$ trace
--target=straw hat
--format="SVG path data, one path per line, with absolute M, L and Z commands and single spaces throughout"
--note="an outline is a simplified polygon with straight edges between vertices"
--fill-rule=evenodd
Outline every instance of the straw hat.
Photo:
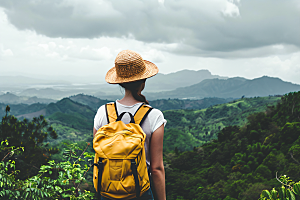
M 122 50 L 117 56 L 115 60 L 115 67 L 111 68 L 107 73 L 105 79 L 108 83 L 113 84 L 131 82 L 151 77 L 157 74 L 159 70 L 158 69 L 156 65 L 151 62 L 142 59 L 141 55 L 133 51 L 129 50 Z

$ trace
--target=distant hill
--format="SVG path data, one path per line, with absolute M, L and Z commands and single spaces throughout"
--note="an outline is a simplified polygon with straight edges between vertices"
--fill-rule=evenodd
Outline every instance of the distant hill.
M 36 96 L 45 98 L 60 99 L 66 97 L 67 97 L 74 94 L 75 93 L 77 93 L 77 91 L 72 90 L 64 91 L 56 89 L 51 88 L 47 88 L 41 89 L 29 88 L 31 89 L 27 89 L 18 94 L 20 96 Z
M 264 76 L 262 77 L 251 80 L 239 77 L 226 79 L 212 79 L 204 80 L 197 84 L 190 86 L 186 87 L 182 87 L 175 90 L 157 93 L 151 93 L 145 94 L 151 98 L 161 97 L 159 98 L 182 98 L 199 99 L 207 97 L 230 98 L 239 98 L 243 96 L 248 97 L 262 96 L 275 95 L 283 95 L 283 94 L 300 90 L 300 85 L 295 84 L 287 82 L 285 82 L 278 78 Z
M 159 73 L 153 77 L 149 79 L 147 79 L 146 85 L 145 92 L 153 92 L 164 91 L 173 90 L 179 87 L 184 87 L 196 84 L 206 79 L 212 79 L 217 78 L 221 79 L 225 79 L 228 77 L 222 77 L 217 75 L 213 75 L 207 70 L 197 70 L 199 71 L 191 70 L 183 70 L 167 74 L 163 74 Z
M 43 98 L 33 97 L 18 96 L 14 94 L 8 92 L 5 94 L 0 95 L 0 103 L 9 104 L 19 104 L 21 103 L 26 104 L 43 103 L 47 104 L 53 102 L 57 101 L 56 100 Z
M 78 95 L 71 96 L 69 97 L 72 101 L 80 103 L 84 105 L 86 105 L 93 109 L 95 111 L 102 105 L 108 103 L 108 102 L 112 102 L 112 100 L 103 100 L 93 96 L 81 94 L 76 94 Z
M 225 99 L 223 98 L 203 98 L 205 99 L 195 100 L 191 100 L 187 99 L 183 100 L 177 99 L 164 99 L 149 101 L 149 104 L 153 107 L 158 109 L 162 111 L 166 110 L 187 109 L 201 109 L 206 108 L 213 105 L 226 103 L 233 100 L 232 98 Z M 70 99 L 74 101 L 82 104 L 87 105 L 95 111 L 102 105 L 113 101 L 111 100 L 103 100 L 92 96 L 80 94 L 77 95 L 69 97 Z

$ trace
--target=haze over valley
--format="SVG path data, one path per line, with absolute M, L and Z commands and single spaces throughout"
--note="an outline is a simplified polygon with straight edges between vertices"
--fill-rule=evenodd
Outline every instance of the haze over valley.
M 295 84 L 283 81 L 278 78 L 269 77 L 265 76 L 251 80 L 240 77 L 229 78 L 211 74 L 208 70 L 183 70 L 174 73 L 166 74 L 159 74 L 147 80 L 144 93 L 149 100 L 164 99 L 200 99 L 212 97 L 225 98 L 233 98 L 261 96 L 278 95 L 300 90 L 300 85 Z M 69 78 L 69 80 L 43 79 L 31 78 L 20 76 L 0 76 L 0 102 L 5 103 L 25 103 L 29 104 L 38 102 L 43 103 L 53 102 L 69 96 L 80 94 L 85 94 L 94 96 L 103 99 L 113 100 L 122 98 L 124 92 L 122 88 L 118 85 L 95 83 L 87 83 L 79 78 L 75 79 Z

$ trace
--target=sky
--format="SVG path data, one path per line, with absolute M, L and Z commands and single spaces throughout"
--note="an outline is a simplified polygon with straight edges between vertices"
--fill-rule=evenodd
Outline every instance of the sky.
M 185 69 L 196 70 L 206 69 L 215 75 L 234 77 L 238 76 L 251 79 L 263 76 L 279 77 L 285 81 L 300 84 L 300 0 L 146 0 L 84 0 L 0 0 L 0 76 L 14 76 L 19 75 L 40 78 L 75 77 L 74 82 L 81 77 L 89 78 L 93 80 L 104 81 L 104 77 L 107 71 L 114 66 L 114 60 L 119 51 L 126 49 L 133 50 L 141 54 L 143 58 L 156 64 L 162 74 L 170 73 Z

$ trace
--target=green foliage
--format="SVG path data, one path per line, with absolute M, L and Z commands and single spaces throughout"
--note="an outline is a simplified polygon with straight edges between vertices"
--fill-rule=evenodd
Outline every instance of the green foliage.
M 85 175 L 90 168 L 88 164 L 93 159 L 93 155 L 85 151 L 89 145 L 89 143 L 84 151 L 75 144 L 69 145 L 65 144 L 69 147 L 64 151 L 65 161 L 56 163 L 55 161 L 49 161 L 48 164 L 41 166 L 38 174 L 24 180 L 17 179 L 16 175 L 19 171 L 15 170 L 16 164 L 13 160 L 7 160 L 5 156 L 0 163 L 0 195 L 1 199 L 67 199 L 92 199 L 96 193 L 86 190 L 86 187 L 82 186 L 82 182 L 86 184 Z M 12 146 L 9 146 L 7 141 L 1 141 L 0 152 L 9 150 L 10 153 L 15 152 L 20 152 L 21 148 L 16 148 Z
M 93 127 L 93 125 L 92 121 L 83 117 L 76 113 L 77 114 L 67 114 L 59 112 L 57 112 L 49 116 L 48 117 L 50 121 L 58 121 L 63 123 L 64 124 L 68 124 L 68 126 L 69 126 L 76 129 L 86 129 L 92 127 Z
M 291 180 L 290 177 L 285 176 L 287 175 L 279 176 L 281 177 L 277 178 L 277 172 L 276 174 L 276 178 L 282 185 L 282 186 L 278 188 L 278 192 L 274 187 L 271 191 L 265 190 L 263 190 L 260 196 L 259 200 L 295 200 L 300 197 L 300 182 L 296 183 Z
M 300 141 L 300 100 L 299 102 L 300 92 L 285 95 L 279 103 L 275 106 L 269 106 L 262 112 L 253 114 L 247 117 L 247 123 L 241 126 L 228 126 L 222 129 L 218 135 L 218 139 L 204 144 L 200 147 L 194 147 L 192 151 L 179 152 L 175 153 L 165 152 L 164 159 L 166 174 L 167 197 L 171 200 L 178 198 L 187 199 L 212 200 L 219 199 L 237 199 L 246 200 L 259 199 L 263 190 L 268 190 L 271 197 L 277 195 L 286 197 L 288 194 L 290 199 L 293 199 L 293 194 L 297 197 L 294 191 L 298 187 L 279 189 L 281 184 L 275 179 L 276 172 L 287 173 L 291 174 L 291 179 L 296 180 L 300 179 L 299 147 Z M 170 118 L 172 128 L 182 126 L 182 124 L 176 125 L 176 118 L 181 122 L 182 116 L 192 123 L 192 118 L 188 118 L 188 113 L 196 115 L 202 119 L 208 114 L 212 117 L 220 115 L 212 109 L 207 109 L 203 112 L 187 111 L 176 111 L 177 116 L 173 113 L 174 119 Z M 226 109 L 220 104 L 220 112 Z M 272 190 L 274 187 L 276 191 Z
M 170 110 L 187 109 L 197 110 L 200 109 L 204 109 L 210 106 L 212 106 L 218 104 L 223 104 L 233 100 L 232 98 L 222 99 L 224 98 L 205 98 L 203 99 L 192 100 L 188 99 L 162 99 L 154 100 L 150 101 L 150 105 L 153 107 L 158 109 L 162 111 Z
M 4 141 L 7 140 L 11 146 L 17 147 L 22 146 L 25 148 L 24 152 L 20 155 L 16 155 L 12 152 L 7 149 L 7 153 L 4 149 L 0 154 L 0 157 L 4 157 L 6 155 L 17 164 L 16 169 L 21 171 L 17 177 L 23 179 L 37 173 L 38 170 L 41 164 L 44 164 L 48 162 L 49 157 L 52 154 L 57 152 L 57 148 L 50 148 L 44 143 L 47 139 L 49 134 L 53 139 L 57 138 L 57 134 L 53 129 L 48 123 L 43 116 L 37 118 L 33 118 L 32 122 L 25 119 L 22 121 L 17 120 L 17 118 L 8 114 L 9 110 L 10 110 L 8 105 L 6 111 L 6 116 L 3 117 L 0 126 L 0 141 Z

